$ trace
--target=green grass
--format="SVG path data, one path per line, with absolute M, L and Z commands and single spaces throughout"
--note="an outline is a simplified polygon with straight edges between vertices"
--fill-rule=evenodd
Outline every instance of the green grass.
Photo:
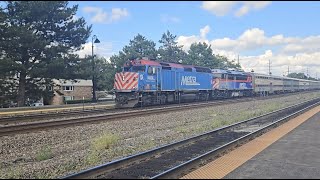
M 192 131 L 186 127 L 179 126 L 175 128 L 174 131 L 176 131 L 176 132 L 184 134 L 190 132 L 188 131 Z
M 115 144 L 120 140 L 120 137 L 117 135 L 110 133 L 106 133 L 102 135 L 93 139 L 92 140 L 90 148 L 91 149 L 89 154 L 87 155 L 85 160 L 86 164 L 92 165 L 97 163 L 101 161 L 101 154 L 112 147 Z
M 36 154 L 36 159 L 37 161 L 41 161 L 49 159 L 53 157 L 53 155 L 52 150 L 50 146 L 46 146 L 42 147 L 40 151 Z
M 85 160 L 86 164 L 91 165 L 98 164 L 96 163 L 100 162 L 101 158 L 100 153 L 96 151 L 92 151 L 87 155 Z
M 116 134 L 106 133 L 99 137 L 93 139 L 93 141 L 91 145 L 92 150 L 99 151 L 108 149 L 113 145 L 120 139 L 119 136 L 115 135 Z

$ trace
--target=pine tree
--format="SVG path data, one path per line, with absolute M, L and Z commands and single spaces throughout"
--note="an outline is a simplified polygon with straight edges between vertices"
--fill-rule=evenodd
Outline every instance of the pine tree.
M 18 95 L 17 99 L 19 107 L 25 105 L 26 93 L 40 88 L 31 85 L 41 83 L 37 85 L 50 82 L 51 78 L 64 78 L 68 79 L 73 78 L 73 69 L 78 61 L 78 55 L 73 53 L 80 49 L 82 44 L 84 44 L 90 35 L 91 31 L 91 26 L 87 26 L 83 18 L 74 19 L 79 5 L 68 7 L 68 1 L 8 1 L 5 8 L 1 8 L 0 13 L 0 50 L 0 58 L 6 57 L 4 61 L 10 62 L 13 66 L 12 72 L 18 75 Z
M 182 50 L 182 46 L 178 46 L 176 40 L 175 42 L 176 35 L 171 34 L 168 30 L 167 32 L 163 34 L 161 40 L 158 41 L 163 45 L 161 46 L 160 46 L 158 51 L 159 57 L 156 59 L 159 61 L 171 62 L 176 63 L 181 63 L 186 57 L 186 53 Z

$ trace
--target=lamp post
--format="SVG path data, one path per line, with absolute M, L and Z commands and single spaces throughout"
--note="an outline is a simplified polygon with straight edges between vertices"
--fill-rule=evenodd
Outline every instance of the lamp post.
M 92 95 L 93 93 L 92 100 L 94 102 L 96 102 L 96 88 L 95 73 L 95 69 L 94 54 L 93 50 L 94 46 L 94 43 L 100 43 L 100 42 L 95 34 L 92 38 L 92 78 L 93 88 Z

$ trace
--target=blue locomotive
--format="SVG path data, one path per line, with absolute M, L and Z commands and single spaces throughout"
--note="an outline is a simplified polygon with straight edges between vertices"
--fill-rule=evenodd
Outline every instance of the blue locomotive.
M 222 97 L 243 96 L 247 96 L 251 95 L 253 91 L 252 84 L 252 78 L 250 74 L 242 72 L 217 70 L 212 70 L 209 68 L 190 65 L 186 65 L 171 63 L 152 61 L 145 59 L 127 61 L 124 65 L 121 72 L 115 74 L 114 88 L 116 93 L 116 105 L 119 107 L 126 107 L 145 106 L 158 104 L 175 103 L 189 101 L 203 101 Z

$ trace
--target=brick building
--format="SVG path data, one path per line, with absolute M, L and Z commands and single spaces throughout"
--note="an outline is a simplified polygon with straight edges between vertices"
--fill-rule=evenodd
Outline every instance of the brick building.
M 93 87 L 92 80 L 90 80 L 76 79 L 75 81 L 71 80 L 64 80 L 62 79 L 58 80 L 54 79 L 53 81 L 55 85 L 54 88 L 54 96 L 50 104 L 53 105 L 59 105 L 64 104 L 64 101 L 73 100 L 81 100 L 84 98 L 85 100 L 90 99 L 92 99 L 92 85 Z

